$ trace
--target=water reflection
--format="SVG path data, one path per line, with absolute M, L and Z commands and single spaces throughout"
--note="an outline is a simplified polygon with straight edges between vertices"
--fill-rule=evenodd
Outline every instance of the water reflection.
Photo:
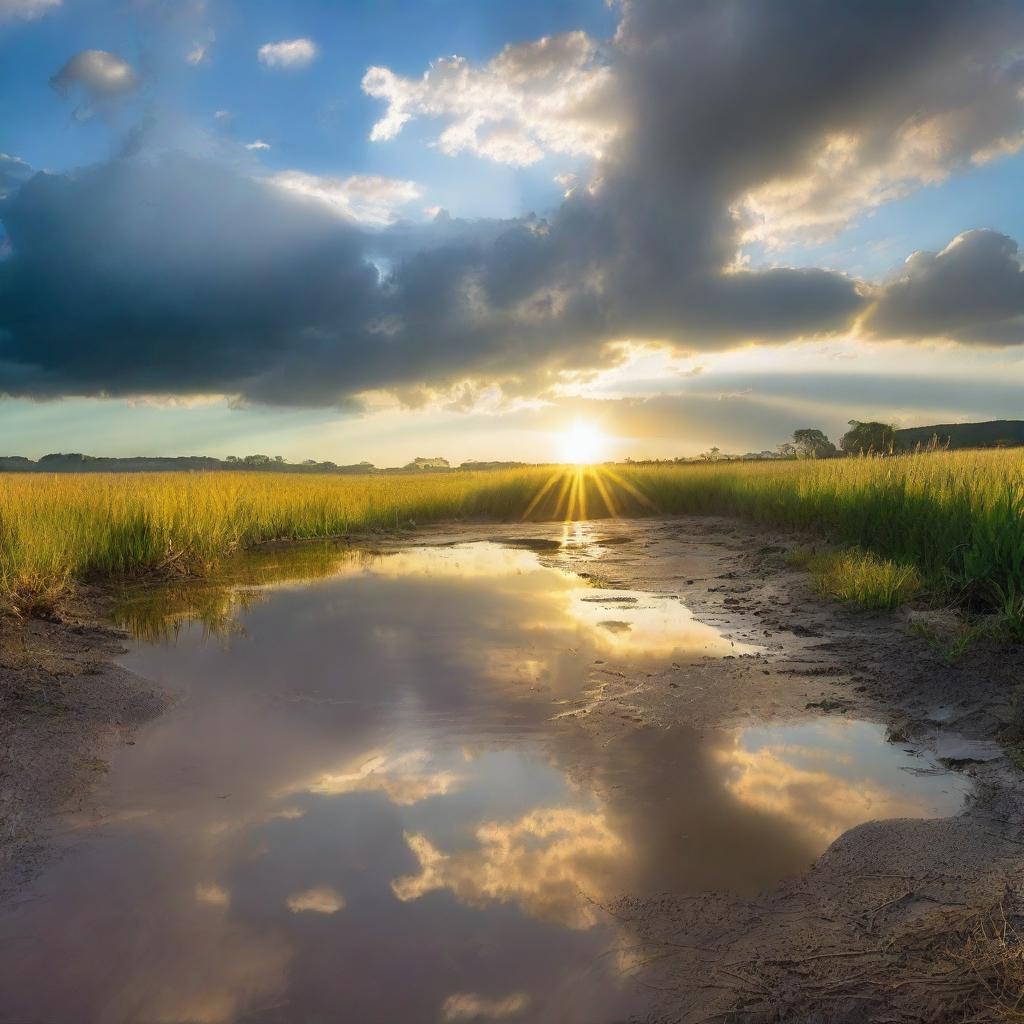
M 504 608 L 518 616 L 507 631 L 517 642 L 525 634 L 569 629 L 578 631 L 597 652 L 664 659 L 670 655 L 742 653 L 756 649 L 725 640 L 716 629 L 698 621 L 686 607 L 671 597 L 592 588 L 576 576 L 541 566 L 535 553 L 522 542 L 509 546 L 492 543 L 450 545 L 382 551 L 351 550 L 331 543 L 308 543 L 295 548 L 244 554 L 228 565 L 218 582 L 189 581 L 176 586 L 125 590 L 114 617 L 136 637 L 152 643 L 175 643 L 185 627 L 200 623 L 203 637 L 227 639 L 244 631 L 245 613 L 280 587 L 307 585 L 317 580 L 337 581 L 358 577 L 411 582 L 430 580 L 465 591 L 484 579 L 490 601 L 504 596 Z M 401 642 L 406 626 L 384 620 L 375 627 L 379 635 Z M 494 668 L 501 674 L 501 650 L 493 652 Z M 483 620 L 476 625 L 485 629 L 490 624 Z
M 34 899 L 0 920 L 0 990 L 12 1019 L 88 1022 L 359 1022 L 507 1020 L 609 1024 L 638 1005 L 606 951 L 620 939 L 618 924 L 600 909 L 619 894 L 716 889 L 751 892 L 803 869 L 839 831 L 868 817 L 952 812 L 963 795 L 947 776 L 909 774 L 913 761 L 864 723 L 817 723 L 716 733 L 629 728 L 614 737 L 552 723 L 559 701 L 597 683 L 603 671 L 637 671 L 737 649 L 671 598 L 599 590 L 541 565 L 531 550 L 484 544 L 358 555 L 322 546 L 303 550 L 301 574 L 283 553 L 237 567 L 232 587 L 145 595 L 122 613 L 142 637 L 124 663 L 180 692 L 184 699 L 119 756 L 108 782 L 112 814 L 39 881 Z
M 827 844 L 855 825 L 868 820 L 941 815 L 948 812 L 950 795 L 965 792 L 963 781 L 947 774 L 918 768 L 899 749 L 884 742 L 881 727 L 870 723 L 837 718 L 779 726 L 752 727 L 736 732 L 732 744 L 720 752 L 720 761 L 729 771 L 726 787 L 744 805 L 784 820 L 807 835 L 816 845 Z
M 609 898 L 608 881 L 624 868 L 630 851 L 623 838 L 612 830 L 603 809 L 587 811 L 571 807 L 550 807 L 533 810 L 514 821 L 484 821 L 473 829 L 474 846 L 451 853 L 442 852 L 424 833 L 405 833 L 405 841 L 419 863 L 416 873 L 394 879 L 390 887 L 400 901 L 416 900 L 435 890 L 449 890 L 464 906 L 485 907 L 491 903 L 514 903 L 529 916 L 573 929 L 588 929 L 599 921 L 594 899 Z

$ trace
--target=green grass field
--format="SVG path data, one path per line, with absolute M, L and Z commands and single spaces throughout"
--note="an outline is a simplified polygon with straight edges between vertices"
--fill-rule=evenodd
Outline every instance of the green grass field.
M 910 569 L 924 591 L 1019 617 L 1024 616 L 1024 455 L 1014 451 L 971 451 L 876 458 L 586 469 L 541 467 L 504 471 L 376 477 L 242 473 L 0 475 L 0 596 L 17 610 L 29 613 L 78 581 L 175 569 L 208 574 L 228 552 L 274 539 L 314 538 L 460 518 L 521 519 L 569 519 L 683 513 L 734 515 L 775 526 L 805 529 L 874 557 L 848 559 L 840 575 L 864 577 L 866 587 L 873 572 L 889 590 Z M 891 562 L 891 572 L 878 574 L 878 562 Z

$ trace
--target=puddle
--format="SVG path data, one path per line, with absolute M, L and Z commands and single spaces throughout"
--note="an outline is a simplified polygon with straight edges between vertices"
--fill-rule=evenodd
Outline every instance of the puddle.
M 168 589 L 136 596 L 120 612 L 139 637 L 122 663 L 182 694 L 177 705 L 117 755 L 105 788 L 111 818 L 79 833 L 64 857 L 33 886 L 32 897 L 0 920 L 0 986 L 8 1019 L 128 1023 L 514 1021 L 610 1024 L 643 1007 L 643 992 L 632 985 L 629 933 L 603 909 L 620 894 L 725 890 L 748 894 L 803 870 L 842 831 L 866 819 L 953 814 L 963 801 L 964 783 L 886 742 L 878 726 L 835 718 L 717 732 L 631 728 L 613 737 L 552 721 L 562 706 L 615 670 L 631 676 L 708 657 L 745 653 L 668 596 L 594 589 L 576 577 L 544 567 L 533 549 L 485 543 L 357 554 L 322 545 L 242 560 L 231 571 L 232 586 Z

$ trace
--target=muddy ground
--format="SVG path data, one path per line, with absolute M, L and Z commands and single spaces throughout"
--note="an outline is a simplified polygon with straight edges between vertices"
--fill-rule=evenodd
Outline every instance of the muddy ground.
M 634 938 L 629 970 L 654 999 L 653 1021 L 923 1022 L 1024 1020 L 1024 955 L 1016 934 L 1024 929 L 1024 778 L 997 742 L 1014 714 L 1015 691 L 1024 681 L 1024 649 L 979 644 L 956 661 L 915 632 L 913 618 L 948 622 L 942 611 L 866 614 L 818 597 L 805 573 L 788 565 L 785 552 L 808 540 L 722 519 L 682 517 L 592 524 L 580 532 L 557 525 L 509 527 L 453 525 L 418 531 L 403 542 L 490 539 L 525 543 L 547 563 L 587 576 L 598 585 L 676 594 L 702 620 L 721 628 L 731 639 L 759 644 L 763 652 L 632 676 L 595 674 L 591 687 L 559 715 L 562 728 L 582 731 L 611 746 L 619 735 L 683 724 L 698 730 L 832 713 L 883 722 L 899 745 L 929 754 L 973 778 L 974 796 L 961 814 L 950 819 L 872 822 L 840 836 L 806 874 L 748 900 L 717 893 L 638 900 L 626 894 L 609 908 Z M 111 750 L 166 707 L 167 696 L 112 664 L 124 635 L 102 623 L 105 598 L 98 592 L 84 595 L 55 622 L 0 620 L 0 891 L 15 899 L 19 882 L 37 870 L 68 811 L 86 808 Z
M 115 744 L 133 742 L 134 731 L 168 707 L 169 696 L 111 662 L 123 649 L 124 633 L 104 623 L 108 600 L 100 591 L 83 591 L 52 620 L 21 620 L 0 615 L 0 900 L 16 897 L 20 885 L 31 878 L 52 851 L 52 838 L 65 826 L 66 814 L 87 808 L 97 781 L 108 769 L 107 759 Z
M 913 631 L 913 620 L 935 620 L 936 630 L 948 624 L 948 613 L 868 614 L 819 598 L 805 572 L 788 567 L 784 552 L 807 542 L 806 538 L 764 535 L 744 523 L 687 519 L 657 524 L 614 524 L 607 533 L 627 541 L 599 560 L 588 559 L 586 549 L 563 548 L 551 561 L 597 576 L 606 585 L 677 593 L 699 618 L 722 628 L 729 637 L 766 645 L 766 655 L 705 662 L 700 698 L 694 700 L 692 668 L 654 679 L 639 690 L 621 680 L 622 700 L 613 685 L 587 714 L 589 728 L 655 729 L 679 720 L 700 727 L 831 713 L 886 723 L 893 741 L 971 775 L 976 794 L 962 814 L 951 819 L 872 822 L 853 829 L 840 837 L 806 874 L 748 901 L 712 893 L 698 898 L 622 899 L 612 910 L 647 942 L 638 960 L 649 964 L 639 981 L 656 995 L 658 1021 L 922 1022 L 1024 1020 L 1024 947 L 1017 946 L 1017 930 L 1024 936 L 1024 777 L 997 741 L 1012 718 L 1015 693 L 1024 681 L 1024 650 L 978 645 L 955 661 Z

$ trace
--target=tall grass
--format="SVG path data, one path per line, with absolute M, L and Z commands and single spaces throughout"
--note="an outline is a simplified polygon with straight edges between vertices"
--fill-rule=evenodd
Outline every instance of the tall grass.
M 639 474 L 636 481 L 665 511 L 726 513 L 751 518 L 761 522 L 804 529 L 853 545 L 897 563 L 915 566 L 927 584 L 1003 609 L 1024 594 L 1024 453 L 1017 451 L 930 452 L 893 458 L 857 458 L 799 462 L 728 464 L 724 466 L 692 467 L 691 475 Z
M 703 513 L 743 516 L 768 525 L 805 529 L 916 569 L 926 584 L 1014 614 L 1024 609 L 1024 454 L 997 452 L 939 452 L 885 459 L 858 458 L 817 461 L 623 467 L 578 471 L 540 467 L 507 471 L 378 477 L 296 476 L 270 473 L 86 474 L 0 474 L 0 597 L 27 608 L 76 581 L 178 567 L 193 572 L 209 571 L 226 552 L 271 540 L 320 537 L 462 517 L 502 520 L 601 517 L 612 515 Z
M 893 610 L 916 596 L 922 585 L 920 575 L 914 566 L 897 563 L 854 548 L 827 552 L 797 551 L 791 559 L 794 564 L 801 565 L 811 573 L 816 587 L 823 594 L 870 609 Z

